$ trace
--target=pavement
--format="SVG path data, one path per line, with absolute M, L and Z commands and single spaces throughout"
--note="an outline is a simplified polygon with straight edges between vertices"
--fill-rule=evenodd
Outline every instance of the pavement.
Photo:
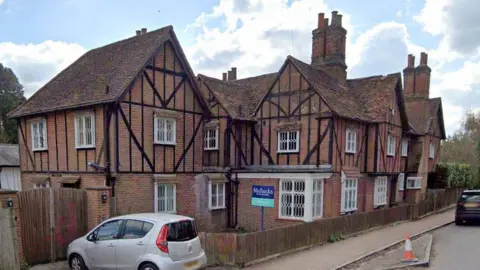
M 289 255 L 284 256 L 277 259 L 248 267 L 247 269 L 255 270 L 289 270 L 293 269 L 298 270 L 324 270 L 336 269 L 340 266 L 352 261 L 393 243 L 404 239 L 406 232 L 410 235 L 414 235 L 445 224 L 454 221 L 454 209 L 439 214 L 435 214 L 413 222 L 405 222 L 394 226 L 390 226 L 354 237 L 348 238 L 340 242 L 324 245 Z M 467 268 L 449 268 L 452 269 L 469 269 Z
M 337 243 L 327 244 L 281 257 L 244 268 L 251 270 L 325 270 L 336 269 L 382 248 L 404 239 L 406 233 L 413 235 L 444 225 L 454 220 L 454 209 L 439 214 L 435 214 L 419 220 L 411 222 L 403 222 L 399 224 L 389 226 L 363 234 L 353 237 L 351 237 Z M 69 269 L 65 262 L 45 265 L 39 265 L 29 268 L 32 270 Z M 434 270 L 461 269 L 478 269 L 476 268 L 454 268 L 438 268 Z M 217 267 L 208 269 L 216 270 L 233 269 L 227 267 Z M 478 244 L 470 246 L 472 252 L 478 251 Z M 449 247 L 445 247 L 440 246 L 440 251 L 444 253 L 448 252 Z M 480 233 L 478 237 L 476 241 L 480 241 Z
M 480 269 L 479 249 L 480 237 L 480 226 L 477 224 L 473 225 L 462 226 L 450 225 L 438 230 L 433 233 L 434 239 L 431 265 L 429 270 L 443 270 L 462 269 L 467 270 Z
M 430 256 L 431 252 L 432 240 L 433 238 L 431 234 L 425 234 L 417 238 L 411 240 L 412 248 L 414 255 L 418 260 L 418 262 L 412 263 L 406 263 L 402 262 L 403 257 L 405 249 L 405 245 L 403 243 L 388 251 L 382 252 L 375 257 L 364 262 L 360 262 L 356 264 L 346 268 L 347 269 L 365 270 L 380 269 L 386 270 L 387 269 L 397 269 L 398 267 L 402 267 L 408 266 L 428 263 Z

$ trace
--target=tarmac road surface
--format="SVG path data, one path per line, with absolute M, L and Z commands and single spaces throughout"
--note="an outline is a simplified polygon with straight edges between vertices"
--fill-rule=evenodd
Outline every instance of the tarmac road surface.
M 430 270 L 453 270 L 457 269 L 462 270 L 473 270 L 480 269 L 480 225 L 471 225 L 457 226 L 453 224 L 438 230 L 433 235 L 433 249 Z

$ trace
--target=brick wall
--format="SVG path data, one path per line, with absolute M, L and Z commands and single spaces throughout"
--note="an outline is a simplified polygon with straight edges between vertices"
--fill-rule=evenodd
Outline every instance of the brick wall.
M 101 187 L 90 187 L 86 188 L 87 192 L 88 226 L 88 231 L 94 227 L 106 219 L 110 218 L 110 208 L 111 192 L 111 188 L 105 187 L 99 186 Z M 102 201 L 102 196 L 103 192 L 107 194 L 107 200 L 104 204 Z
M 48 173 L 22 173 L 21 178 L 22 185 L 22 189 L 25 190 L 33 188 L 35 179 L 40 176 L 45 177 L 45 178 L 50 177 L 50 186 L 56 188 L 61 188 L 61 182 L 62 177 L 67 176 L 80 176 L 80 187 L 83 188 L 105 186 L 105 176 L 103 173 L 93 174 L 90 173 L 84 174 L 72 172 L 73 173 L 64 173 L 60 174 Z

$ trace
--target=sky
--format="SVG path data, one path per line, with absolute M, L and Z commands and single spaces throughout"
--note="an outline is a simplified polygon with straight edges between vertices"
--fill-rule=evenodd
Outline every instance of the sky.
M 136 35 L 134 31 L 144 27 L 151 31 L 168 25 L 172 25 L 190 64 L 195 72 L 218 78 L 232 67 L 237 67 L 238 79 L 278 71 L 289 54 L 310 64 L 312 31 L 316 26 L 318 13 L 323 12 L 330 18 L 332 11 L 336 10 L 343 15 L 343 24 L 347 31 L 346 61 L 348 66 L 348 79 L 401 72 L 406 66 L 408 54 L 414 54 L 418 65 L 421 52 L 428 52 L 428 64 L 432 68 L 430 97 L 442 97 L 444 117 L 447 133 L 451 134 L 458 129 L 466 111 L 480 111 L 480 17 L 476 14 L 480 7 L 480 1 L 476 0 L 241 0 L 179 0 L 175 1 L 155 0 L 0 0 L 0 62 L 13 70 L 24 87 L 27 98 L 66 67 L 88 50 Z

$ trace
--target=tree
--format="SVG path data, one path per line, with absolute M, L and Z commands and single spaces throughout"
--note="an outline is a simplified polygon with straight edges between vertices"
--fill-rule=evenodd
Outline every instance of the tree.
M 13 109 L 26 100 L 24 94 L 23 87 L 14 73 L 10 68 L 4 67 L 0 62 L 0 143 L 18 143 L 18 138 L 17 125 L 16 120 L 7 118 L 7 114 Z
M 441 162 L 460 163 L 465 163 L 470 165 L 472 169 L 474 180 L 480 184 L 480 112 L 467 112 L 459 130 L 445 140 L 442 144 Z

